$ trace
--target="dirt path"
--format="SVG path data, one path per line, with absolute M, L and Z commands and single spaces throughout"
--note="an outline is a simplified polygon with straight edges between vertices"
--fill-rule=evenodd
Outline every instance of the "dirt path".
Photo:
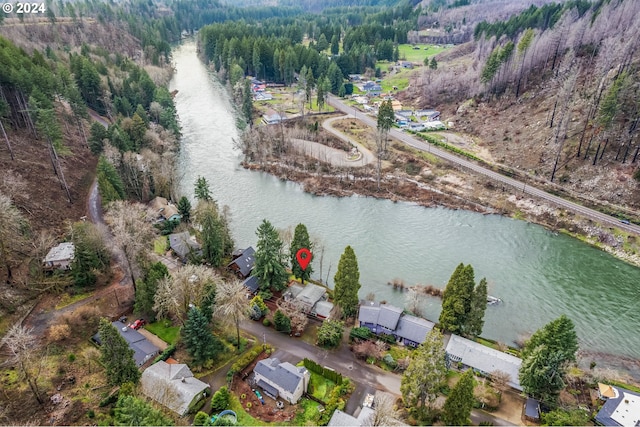
M 349 153 L 342 150 L 332 148 L 322 144 L 306 140 L 291 138 L 289 141 L 294 149 L 298 152 L 305 155 L 330 164 L 336 167 L 361 167 L 372 162 L 371 153 L 364 153 L 360 150 L 356 158 L 350 160 Z
M 375 161 L 376 157 L 370 150 L 354 139 L 350 137 L 339 131 L 333 127 L 333 123 L 336 121 L 352 118 L 354 117 L 350 115 L 346 115 L 344 116 L 335 117 L 325 120 L 322 124 L 323 128 L 328 132 L 341 139 L 351 144 L 357 148 L 359 152 L 363 154 L 365 164 L 371 163 Z

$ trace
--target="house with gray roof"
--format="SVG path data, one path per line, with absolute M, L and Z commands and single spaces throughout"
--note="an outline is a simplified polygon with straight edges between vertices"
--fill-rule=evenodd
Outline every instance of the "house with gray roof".
M 143 393 L 147 396 L 180 415 L 184 416 L 197 406 L 199 402 L 210 394 L 210 388 L 208 384 L 195 378 L 186 364 L 171 364 L 164 361 L 160 361 L 145 370 L 142 375 L 140 381 Z
M 276 358 L 269 358 L 259 361 L 256 365 L 253 371 L 255 384 L 263 390 L 266 395 L 274 399 L 282 398 L 292 404 L 296 404 L 298 401 L 307 390 L 310 379 L 310 374 L 307 368 L 295 366 L 288 362 L 281 362 Z
M 138 367 L 141 366 L 159 353 L 159 348 L 146 339 L 147 338 L 138 331 L 132 328 L 128 327 L 128 325 L 120 321 L 115 321 L 111 323 L 118 331 L 128 344 L 130 348 L 134 351 L 133 357 Z M 92 340 L 99 345 L 102 345 L 99 333 L 92 337 Z
M 302 290 L 295 298 L 295 302 L 299 303 L 305 313 L 310 313 L 313 309 L 316 304 L 317 303 L 325 298 L 327 292 L 326 288 L 311 283 L 307 283 L 307 284 Z
M 171 250 L 185 263 L 190 254 L 198 255 L 202 253 L 201 247 L 199 243 L 195 240 L 195 237 L 191 236 L 186 230 L 185 232 L 170 234 L 169 237 L 169 241 Z
M 605 402 L 595 418 L 596 423 L 600 425 L 611 426 L 640 427 L 640 394 L 635 392 L 618 387 L 611 386 L 612 391 L 612 395 L 606 398 Z M 601 393 L 601 398 L 605 397 Z
M 360 411 L 357 417 L 350 415 L 343 411 L 338 409 L 335 410 L 327 426 L 342 427 L 357 427 L 367 425 L 369 425 L 369 419 L 374 413 L 374 409 L 364 406 Z
M 424 341 L 428 332 L 434 327 L 434 323 L 418 317 L 402 313 L 402 309 L 389 304 L 381 304 L 371 301 L 367 301 L 360 306 L 359 317 L 360 326 L 369 328 L 374 334 L 382 334 L 393 335 L 396 339 L 406 345 L 416 347 Z
M 518 376 L 522 360 L 519 358 L 456 335 L 451 335 L 445 350 L 448 362 L 460 363 L 465 367 L 471 368 L 483 375 L 489 375 L 493 372 L 498 370 L 509 374 L 510 378 L 508 384 L 513 388 L 517 390 L 522 391 Z

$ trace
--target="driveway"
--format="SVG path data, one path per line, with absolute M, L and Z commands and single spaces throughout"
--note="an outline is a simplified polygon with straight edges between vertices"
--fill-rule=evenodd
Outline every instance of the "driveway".
M 336 167 L 361 167 L 372 162 L 373 158 L 371 152 L 362 152 L 358 147 L 359 156 L 353 160 L 349 158 L 349 153 L 338 149 L 332 148 L 322 144 L 306 140 L 291 138 L 289 141 L 292 147 L 299 153 L 330 164 Z

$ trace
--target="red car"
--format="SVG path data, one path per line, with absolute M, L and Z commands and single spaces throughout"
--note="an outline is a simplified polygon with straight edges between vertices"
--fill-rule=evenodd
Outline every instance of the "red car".
M 146 323 L 147 322 L 143 319 L 138 319 L 128 326 L 131 328 L 137 330 L 144 326 Z

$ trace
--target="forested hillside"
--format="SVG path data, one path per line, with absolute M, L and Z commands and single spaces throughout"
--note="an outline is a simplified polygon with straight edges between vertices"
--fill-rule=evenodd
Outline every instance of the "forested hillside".
M 638 133 L 640 82 L 639 76 L 640 55 L 636 38 L 640 31 L 640 3 L 628 0 L 605 2 L 570 1 L 560 4 L 551 4 L 538 8 L 534 6 L 506 21 L 482 22 L 476 27 L 474 40 L 438 57 L 440 66 L 418 74 L 403 98 L 419 105 L 443 109 L 455 124 L 456 129 L 477 137 L 478 142 L 489 150 L 494 161 L 519 169 L 534 178 L 553 181 L 586 197 L 637 208 L 640 204 L 639 180 L 640 144 Z

